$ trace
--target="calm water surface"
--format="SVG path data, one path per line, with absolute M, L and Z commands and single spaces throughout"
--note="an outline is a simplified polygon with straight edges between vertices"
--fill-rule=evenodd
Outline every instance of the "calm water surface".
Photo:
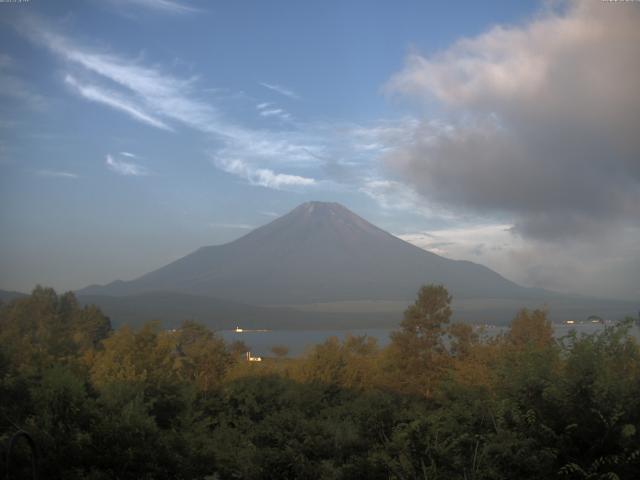
M 271 356 L 271 347 L 278 345 L 283 345 L 289 348 L 289 356 L 297 356 L 302 354 L 314 345 L 324 342 L 328 338 L 333 336 L 343 340 L 347 335 L 358 336 L 366 335 L 377 339 L 379 346 L 386 346 L 390 340 L 389 336 L 394 329 L 371 328 L 373 329 L 338 330 L 278 330 L 259 332 L 248 332 L 238 333 L 229 330 L 217 332 L 228 342 L 239 340 L 249 346 L 253 354 L 263 356 Z M 568 334 L 573 329 L 579 334 L 588 334 L 603 330 L 604 326 L 600 324 L 568 325 L 561 324 L 554 324 L 555 336 L 559 338 Z M 504 331 L 506 327 L 493 326 L 485 329 L 486 335 L 495 335 Z M 636 338 L 640 339 L 640 330 L 636 325 L 631 332 Z

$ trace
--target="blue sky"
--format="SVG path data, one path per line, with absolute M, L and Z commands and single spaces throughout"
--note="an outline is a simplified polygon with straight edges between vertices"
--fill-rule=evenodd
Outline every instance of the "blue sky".
M 0 288 L 28 290 L 37 282 L 65 289 L 135 277 L 200 247 L 229 241 L 309 200 L 337 201 L 384 228 L 439 254 L 482 262 L 521 283 L 589 294 L 600 292 L 598 283 L 575 279 L 585 272 L 612 278 L 605 295 L 630 298 L 637 294 L 635 266 L 640 266 L 638 251 L 628 239 L 637 233 L 638 219 L 628 205 L 637 199 L 636 142 L 620 154 L 621 175 L 607 180 L 614 187 L 629 181 L 628 196 L 603 211 L 595 201 L 591 209 L 566 200 L 560 177 L 581 167 L 568 159 L 552 179 L 541 177 L 555 203 L 541 206 L 524 188 L 498 195 L 482 171 L 508 172 L 526 177 L 540 152 L 529 149 L 536 137 L 551 145 L 550 154 L 574 159 L 573 143 L 560 147 L 538 126 L 558 117 L 554 100 L 540 93 L 572 90 L 540 67 L 557 61 L 559 49 L 548 46 L 580 27 L 591 40 L 590 20 L 600 13 L 568 3 L 492 1 L 487 2 L 251 1 L 218 2 L 163 0 L 33 2 L 0 5 L 0 194 L 3 234 L 0 243 Z M 584 267 L 606 240 L 585 227 L 592 224 L 615 233 L 616 249 L 626 252 Z M 602 21 L 631 23 L 626 35 L 637 25 L 637 12 L 610 9 Z M 507 130 L 510 134 L 489 144 L 505 146 L 495 153 L 487 143 L 465 151 L 478 131 L 483 139 Z M 623 118 L 636 114 L 635 106 L 615 97 L 606 105 L 622 105 L 611 114 Z M 638 74 L 635 64 L 611 65 L 632 81 Z M 564 54 L 588 65 L 580 46 Z M 584 97 L 615 95 L 595 86 Z M 550 106 L 534 118 L 533 112 L 546 101 Z M 613 217 L 620 221 L 603 227 L 602 218 Z M 504 164 L 482 163 L 484 159 L 503 158 Z M 572 130 L 574 116 L 558 128 Z M 507 186 L 514 184 L 496 173 L 495 178 Z M 607 141 L 627 144 L 612 133 Z M 562 230 L 575 223 L 575 232 Z

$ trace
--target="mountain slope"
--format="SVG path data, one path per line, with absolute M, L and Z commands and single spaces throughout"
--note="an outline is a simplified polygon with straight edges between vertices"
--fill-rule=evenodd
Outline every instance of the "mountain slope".
M 12 291 L 0 290 L 0 301 L 3 302 L 8 302 L 12 300 L 17 298 L 21 298 L 26 296 L 28 295 L 20 292 L 14 291 Z
M 366 299 L 411 299 L 423 283 L 443 283 L 457 298 L 528 298 L 541 293 L 521 287 L 483 266 L 466 261 L 454 261 L 420 249 L 376 227 L 339 204 L 333 203 L 311 202 L 301 205 L 286 215 L 228 244 L 204 247 L 168 265 L 128 282 L 117 281 L 105 286 L 91 286 L 77 293 L 82 294 L 121 296 L 156 291 L 166 291 L 203 296 L 208 296 L 250 304 L 295 304 Z

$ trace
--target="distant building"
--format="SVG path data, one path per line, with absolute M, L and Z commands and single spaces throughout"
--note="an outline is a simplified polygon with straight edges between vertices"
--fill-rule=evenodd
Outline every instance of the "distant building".
M 261 362 L 262 360 L 262 358 L 258 356 L 256 357 L 251 356 L 251 352 L 247 351 L 246 354 L 247 361 L 252 362 Z

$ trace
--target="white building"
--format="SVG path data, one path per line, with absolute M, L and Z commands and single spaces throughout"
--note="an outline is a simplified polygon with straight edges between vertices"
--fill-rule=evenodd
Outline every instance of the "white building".
M 262 358 L 258 356 L 256 357 L 251 356 L 251 352 L 247 351 L 246 354 L 247 361 L 252 362 L 261 362 L 262 360 Z

